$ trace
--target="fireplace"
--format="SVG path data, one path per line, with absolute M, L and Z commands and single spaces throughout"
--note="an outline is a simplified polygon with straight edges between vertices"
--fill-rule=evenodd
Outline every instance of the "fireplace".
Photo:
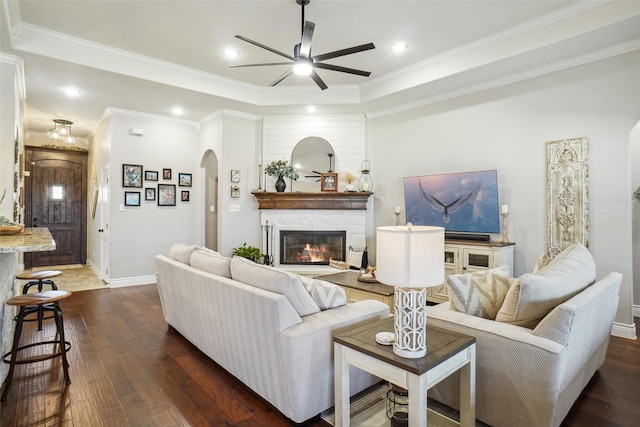
M 346 243 L 346 231 L 309 231 L 287 230 L 280 230 L 280 254 L 279 264 L 310 265 L 328 265 L 330 260 L 339 261 L 345 261 Z

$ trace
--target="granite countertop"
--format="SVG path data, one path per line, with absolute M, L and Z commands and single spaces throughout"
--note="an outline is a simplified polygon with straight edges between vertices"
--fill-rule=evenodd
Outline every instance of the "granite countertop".
M 37 227 L 35 228 L 25 228 L 21 233 L 10 235 L 0 235 L 0 253 L 25 252 L 31 252 L 55 250 L 56 248 L 56 244 L 49 230 L 44 227 Z

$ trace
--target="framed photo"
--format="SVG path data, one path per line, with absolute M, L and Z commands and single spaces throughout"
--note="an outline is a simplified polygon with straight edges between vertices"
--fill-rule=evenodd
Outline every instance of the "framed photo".
M 184 187 L 191 187 L 192 185 L 192 174 L 188 173 L 179 173 L 178 176 L 178 180 L 179 186 Z
M 189 202 L 190 200 L 190 192 L 186 190 L 182 190 L 184 191 L 181 191 L 181 201 L 184 202 Z
M 125 206 L 140 206 L 140 201 L 141 193 L 139 192 L 125 191 Z
M 157 206 L 176 206 L 176 185 L 172 184 L 158 184 L 158 189 Z
M 142 188 L 143 167 L 142 165 L 124 164 L 123 165 L 122 187 L 127 187 Z
M 152 171 L 146 170 L 145 173 L 145 180 L 148 181 L 158 181 L 158 171 Z
M 231 188 L 231 197 L 236 198 L 240 197 L 240 187 L 237 185 L 232 185 Z
M 145 201 L 155 201 L 156 199 L 156 189 L 154 188 L 145 188 Z
M 163 179 L 166 180 L 171 180 L 172 178 L 172 170 L 169 168 L 163 168 Z
M 321 173 L 321 191 L 331 191 L 336 192 L 338 188 L 338 173 Z
M 240 171 L 238 170 L 231 170 L 231 182 L 236 183 L 240 182 Z

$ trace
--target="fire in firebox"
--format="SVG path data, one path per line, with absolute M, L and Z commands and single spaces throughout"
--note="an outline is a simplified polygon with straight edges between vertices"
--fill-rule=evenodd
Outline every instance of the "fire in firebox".
M 280 230 L 280 264 L 301 264 L 328 265 L 331 260 L 344 261 L 345 249 L 346 232 L 342 231 L 302 231 Z

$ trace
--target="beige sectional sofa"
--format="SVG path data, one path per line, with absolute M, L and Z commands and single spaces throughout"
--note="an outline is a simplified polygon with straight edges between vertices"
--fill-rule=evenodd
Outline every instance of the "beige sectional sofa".
M 230 259 L 210 251 L 179 244 L 172 246 L 169 256 L 157 255 L 157 283 L 166 322 L 218 364 L 275 407 L 287 418 L 298 423 L 313 417 L 334 405 L 332 336 L 343 329 L 389 316 L 388 306 L 378 301 L 368 300 L 347 305 L 343 290 L 335 285 L 298 276 L 236 257 Z M 352 392 L 356 393 L 375 383 L 378 379 L 359 370 L 351 369 Z
M 428 324 L 448 330 L 476 337 L 476 407 L 478 419 L 494 427 L 559 426 L 586 385 L 604 361 L 618 304 L 618 293 L 622 277 L 619 273 L 610 273 L 595 282 L 595 265 L 587 250 L 579 244 L 573 246 L 546 265 L 537 266 L 534 272 L 509 281 L 498 311 L 478 308 L 478 301 L 488 296 L 487 306 L 493 305 L 504 281 L 503 271 L 492 277 L 453 277 L 471 285 L 465 288 L 450 289 L 450 294 L 457 292 L 464 299 L 455 303 L 446 302 L 428 309 Z M 457 377 L 452 377 L 444 381 L 429 391 L 429 396 L 456 409 L 459 401 Z M 471 297 L 474 288 L 484 288 L 484 294 Z M 491 312 L 496 320 L 479 316 Z M 464 312 L 464 307 L 474 315 Z

